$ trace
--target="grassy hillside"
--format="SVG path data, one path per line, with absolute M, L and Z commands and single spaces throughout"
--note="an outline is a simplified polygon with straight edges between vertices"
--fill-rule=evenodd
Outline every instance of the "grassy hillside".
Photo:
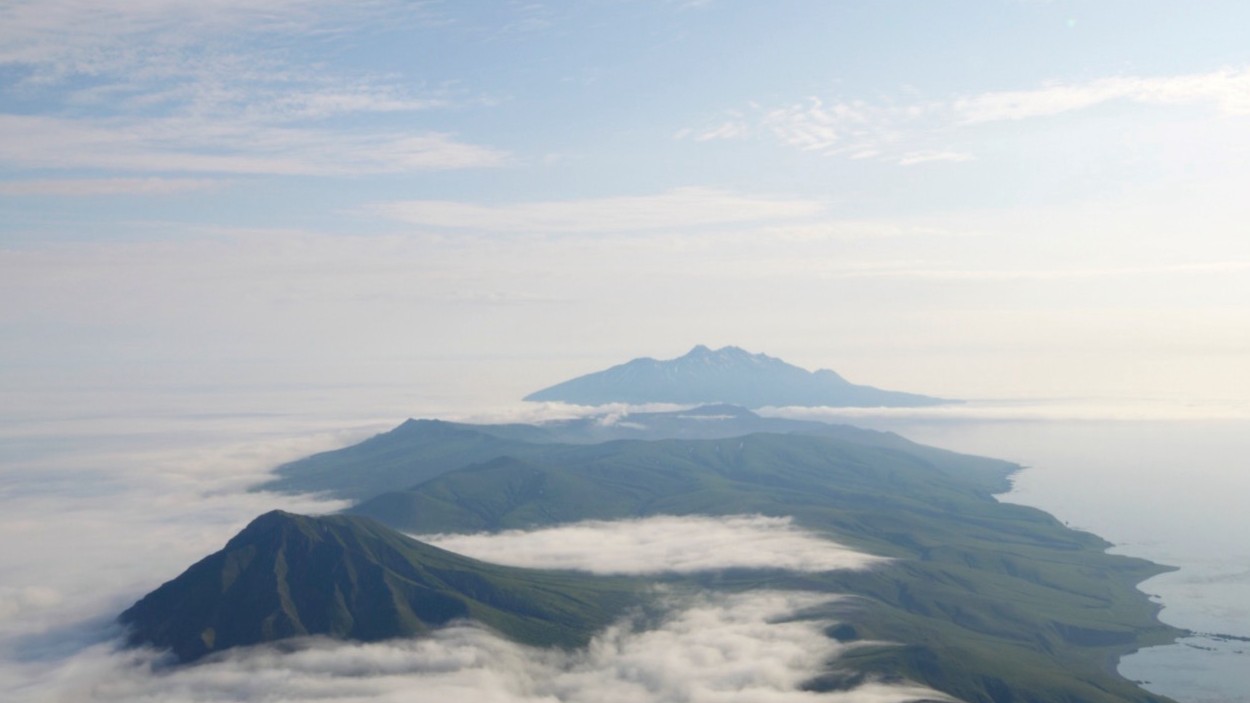
M 508 424 L 480 425 L 432 420 L 408 420 L 394 429 L 348 447 L 315 455 L 278 467 L 275 478 L 258 488 L 275 491 L 324 493 L 356 501 L 415 485 L 452 470 L 507 455 L 528 460 L 561 455 L 564 445 L 601 444 L 618 440 L 725 439 L 757 433 L 817 435 L 850 444 L 893 449 L 915 456 L 944 471 L 958 474 L 963 481 L 980 481 L 991 491 L 1007 490 L 1006 476 L 1017 467 L 1002 461 L 969 456 L 915 444 L 895 434 L 809 421 L 762 417 L 744 408 L 728 405 L 716 405 L 678 411 L 629 414 L 608 423 L 597 417 L 552 422 L 541 425 Z
M 597 578 L 579 574 L 510 568 L 477 561 L 412 540 L 367 518 L 345 516 L 307 517 L 276 511 L 260 516 L 225 546 L 140 600 L 119 618 L 131 628 L 130 641 L 171 649 L 181 661 L 190 661 L 227 648 L 305 635 L 320 635 L 368 641 L 419 634 L 456 619 L 474 619 L 520 642 L 537 645 L 580 646 L 637 600 L 637 584 L 625 580 Z
M 784 574 L 743 577 L 738 588 L 762 584 L 858 595 L 837 614 L 862 638 L 907 644 L 858 650 L 848 662 L 859 671 L 913 679 L 968 701 L 1163 701 L 1118 677 L 1113 668 L 1120 655 L 1139 647 L 1170 640 L 1177 633 L 1154 619 L 1157 609 L 1134 585 L 1164 569 L 1143 560 L 1105 554 L 1107 543 L 1091 534 L 1070 530 L 1041 510 L 997 502 L 991 495 L 1011 467 L 997 462 L 960 462 L 958 455 L 908 451 L 906 440 L 877 442 L 877 446 L 818 436 L 760 434 L 721 440 L 622 441 L 590 446 L 552 446 L 530 458 L 502 457 L 444 474 L 403 491 L 387 493 L 350 509 L 413 532 L 480 531 L 661 514 L 759 514 L 793 517 L 799 524 L 866 551 L 896 558 L 893 564 L 867 572 L 800 577 Z M 730 586 L 720 574 L 717 587 Z

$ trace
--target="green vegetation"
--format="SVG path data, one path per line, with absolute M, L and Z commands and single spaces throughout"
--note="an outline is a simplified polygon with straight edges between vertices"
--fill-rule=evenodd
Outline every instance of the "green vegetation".
M 518 569 L 484 563 L 423 544 L 365 518 L 345 516 L 307 517 L 276 511 L 258 517 L 220 551 L 198 562 L 178 577 L 149 594 L 121 615 L 120 620 L 131 627 L 130 641 L 171 649 L 181 661 L 190 661 L 227 648 L 305 635 L 320 635 L 369 641 L 418 634 L 457 619 L 474 619 L 520 642 L 537 645 L 580 646 L 637 600 L 637 585 L 626 580 L 596 578 L 574 573 Z
M 258 488 L 286 492 L 327 492 L 335 496 L 355 500 L 371 497 L 385 491 L 405 487 L 474 462 L 485 461 L 505 454 L 526 452 L 532 449 L 528 442 L 499 438 L 468 425 L 432 420 L 409 420 L 394 429 L 353 446 L 311 456 L 277 468 L 278 478 Z
M 663 413 L 627 418 L 619 433 L 641 432 L 648 437 L 699 435 L 713 439 L 622 440 L 590 443 L 618 432 L 584 420 L 548 426 L 474 426 L 414 420 L 357 446 L 287 465 L 274 488 L 310 487 L 353 498 L 377 493 L 348 511 L 415 533 L 487 531 L 650 515 L 725 515 L 749 513 L 792 517 L 797 524 L 862 550 L 895 559 L 870 571 L 811 574 L 745 570 L 667 579 L 720 589 L 789 588 L 850 595 L 814 614 L 838 621 L 829 636 L 863 642 L 808 685 L 816 690 L 844 687 L 866 675 L 913 680 L 971 703 L 1094 703 L 1166 701 L 1117 676 L 1115 664 L 1127 651 L 1172 640 L 1180 633 L 1156 620 L 1157 608 L 1134 586 L 1165 569 L 1145 561 L 1106 553 L 1108 543 L 1093 535 L 1068 529 L 1044 511 L 997 501 L 1016 465 L 923 447 L 892 434 L 812 423 L 760 418 L 741 409 L 721 408 L 709 414 Z M 731 438 L 728 433 L 744 429 L 768 430 Z
M 793 517 L 797 523 L 869 552 L 898 559 L 893 564 L 864 573 L 831 573 L 818 578 L 777 574 L 767 580 L 771 587 L 807 588 L 859 596 L 837 613 L 864 638 L 907 645 L 863 648 L 843 663 L 860 671 L 909 678 L 969 701 L 1161 701 L 1114 674 L 1117 659 L 1134 648 L 1168 641 L 1177 633 L 1155 620 L 1156 609 L 1134 585 L 1163 569 L 1145 561 L 1104 553 L 1109 544 L 1090 534 L 1070 530 L 1042 511 L 994 500 L 1012 466 L 1001 462 L 965 460 L 946 452 L 909 451 L 905 440 L 877 434 L 875 445 L 817 436 L 759 434 L 724 440 L 623 441 L 591 446 L 552 445 L 526 459 L 505 457 L 450 472 L 405 490 L 385 494 L 351 509 L 412 532 L 474 531 L 529 527 L 586 519 L 608 519 L 660 514 L 758 514 Z
M 1017 467 L 1006 462 L 957 454 L 913 443 L 895 434 L 818 422 L 763 417 L 738 406 L 712 405 L 683 411 L 630 414 L 617 422 L 605 423 L 596 417 L 546 423 L 540 426 L 519 424 L 477 425 L 426 419 L 408 420 L 389 431 L 352 446 L 315 455 L 278 467 L 275 478 L 257 489 L 296 493 L 324 493 L 355 501 L 415 485 L 447 472 L 500 457 L 539 458 L 562 450 L 552 444 L 596 444 L 625 439 L 723 439 L 758 433 L 819 435 L 858 445 L 887 448 L 913 454 L 944 470 L 959 473 L 966 481 L 988 480 L 993 491 L 1007 490 L 1006 475 Z

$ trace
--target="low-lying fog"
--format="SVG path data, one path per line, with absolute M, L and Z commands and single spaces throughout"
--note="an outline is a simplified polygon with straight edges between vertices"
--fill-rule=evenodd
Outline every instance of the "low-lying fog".
M 358 422 L 353 430 L 312 432 L 289 418 L 187 417 L 184 422 L 139 420 L 129 426 L 112 418 L 6 429 L 0 440 L 9 448 L 0 485 L 0 687 L 13 701 L 446 701 L 779 701 L 818 700 L 870 703 L 940 697 L 930 691 L 870 683 L 850 692 L 818 695 L 801 689 L 802 683 L 823 670 L 844 648 L 821 633 L 828 621 L 792 618 L 801 609 L 837 598 L 829 594 L 765 592 L 735 594 L 661 595 L 670 608 L 658 624 L 639 630 L 627 620 L 600 634 L 586 650 L 568 652 L 521 647 L 471 625 L 449 627 L 428 638 L 367 644 L 310 639 L 293 646 L 264 646 L 232 652 L 192 667 L 161 668 L 157 652 L 121 649 L 114 617 L 134 600 L 221 546 L 253 517 L 273 508 L 309 513 L 339 510 L 341 502 L 247 492 L 273 465 L 355 440 L 386 427 Z M 687 571 L 735 566 L 818 570 L 868 567 L 875 559 L 798 529 L 784 519 L 743 516 L 722 519 L 670 517 L 612 523 L 585 523 L 524 533 L 439 537 L 439 545 L 502 561 L 609 572 Z
M 445 535 L 415 535 L 419 539 L 442 548 L 487 561 L 523 567 L 583 570 L 600 574 L 638 574 L 683 573 L 732 568 L 781 569 L 795 571 L 820 571 L 863 568 L 886 561 L 884 558 L 857 552 L 820 536 L 795 528 L 789 518 L 744 515 L 714 518 L 699 516 L 661 516 L 621 521 L 588 521 L 529 531 L 513 530 L 495 534 Z

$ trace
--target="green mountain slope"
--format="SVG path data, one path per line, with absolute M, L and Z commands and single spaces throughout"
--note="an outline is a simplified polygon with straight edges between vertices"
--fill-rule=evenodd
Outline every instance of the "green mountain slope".
M 310 487 L 362 501 L 349 511 L 413 532 L 469 532 L 661 514 L 760 514 L 793 517 L 799 524 L 869 552 L 894 557 L 897 561 L 869 572 L 798 576 L 791 574 L 718 574 L 704 584 L 716 588 L 790 587 L 853 595 L 833 613 L 858 638 L 903 644 L 860 648 L 844 661 L 852 670 L 831 672 L 811 686 L 830 687 L 869 673 L 918 681 L 970 702 L 1095 703 L 1163 701 L 1117 676 L 1114 666 L 1123 653 L 1173 639 L 1179 632 L 1156 621 L 1157 608 L 1134 586 L 1164 569 L 1144 561 L 1104 553 L 1109 544 L 1095 536 L 1070 530 L 1042 511 L 995 501 L 1017 465 L 920 446 L 894 434 L 809 422 L 762 417 L 733 406 L 706 406 L 690 410 L 565 421 L 540 425 L 472 425 L 417 420 L 356 446 L 287 465 L 273 486 L 292 491 Z
M 520 642 L 537 645 L 580 646 L 637 599 L 635 585 L 625 580 L 597 578 L 571 573 L 519 569 L 487 564 L 423 544 L 365 518 L 345 516 L 307 517 L 276 511 L 258 517 L 224 547 L 135 603 L 119 617 L 130 629 L 130 642 L 171 649 L 181 661 L 190 661 L 227 648 L 305 635 L 320 635 L 368 641 L 418 634 L 457 619 L 474 619 Z
M 321 453 L 278 467 L 275 478 L 258 488 L 283 492 L 326 492 L 336 497 L 358 500 L 416 483 L 474 462 L 484 461 L 506 454 L 521 454 L 537 451 L 538 447 L 527 441 L 497 437 L 477 426 L 433 420 L 410 420 L 392 430 L 346 448 Z
M 431 420 L 408 420 L 391 430 L 349 447 L 318 454 L 278 467 L 275 478 L 258 488 L 283 492 L 320 492 L 356 501 L 421 483 L 451 470 L 505 456 L 541 461 L 559 461 L 565 444 L 600 444 L 616 440 L 721 439 L 756 433 L 788 433 L 817 435 L 853 444 L 892 449 L 912 454 L 943 470 L 961 473 L 967 480 L 984 479 L 997 491 L 1007 490 L 1005 476 L 1017 467 L 1006 462 L 963 455 L 913 443 L 895 434 L 819 422 L 763 417 L 743 408 L 729 405 L 708 405 L 686 410 L 627 414 L 608 421 L 602 416 L 550 422 L 539 425 L 509 424 L 482 425 Z
M 768 577 L 768 586 L 806 588 L 859 596 L 838 615 L 864 637 L 908 645 L 863 649 L 851 660 L 863 671 L 904 676 L 969 701 L 1162 701 L 1115 675 L 1114 664 L 1128 650 L 1169 640 L 1178 633 L 1155 620 L 1157 609 L 1134 585 L 1164 569 L 1142 560 L 1106 554 L 1107 543 L 1091 534 L 1070 530 L 1041 510 L 998 502 L 992 497 L 1012 467 L 1000 462 L 961 462 L 957 454 L 916 452 L 887 437 L 877 446 L 818 436 L 761 434 L 722 440 L 622 441 L 590 446 L 550 445 L 544 457 L 504 457 L 449 472 L 405 490 L 385 494 L 350 509 L 413 532 L 480 531 L 660 514 L 759 514 L 794 517 L 799 524 L 875 554 L 896 557 L 894 564 L 868 572 L 799 577 L 780 574 Z M 760 583 L 758 575 L 741 584 L 746 587 Z

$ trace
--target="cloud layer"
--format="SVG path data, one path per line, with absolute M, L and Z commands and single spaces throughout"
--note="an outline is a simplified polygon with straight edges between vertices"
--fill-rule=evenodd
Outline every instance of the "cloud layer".
M 837 599 L 830 594 L 761 591 L 738 594 L 656 592 L 664 615 L 620 621 L 579 651 L 546 650 L 519 646 L 471 624 L 448 627 L 427 638 L 370 644 L 309 640 L 232 651 L 195 667 L 169 668 L 159 652 L 120 649 L 115 615 L 142 594 L 216 548 L 257 513 L 276 507 L 305 512 L 336 509 L 337 503 L 243 491 L 279 462 L 360 437 L 315 431 L 310 417 L 220 414 L 216 403 L 202 402 L 187 416 L 151 405 L 125 419 L 117 413 L 6 424 L 0 441 L 11 458 L 0 470 L 0 686 L 14 702 L 195 703 L 214 701 L 443 701 L 451 699 L 521 703 L 836 701 L 882 703 L 936 695 L 921 689 L 870 683 L 850 693 L 821 696 L 801 690 L 803 683 L 828 668 L 845 648 L 822 634 L 828 620 L 800 617 L 805 610 Z M 479 555 L 527 555 L 523 562 L 616 573 L 749 566 L 780 566 L 797 569 L 856 568 L 871 560 L 774 518 L 738 517 L 725 519 L 666 517 L 616 523 L 589 523 L 527 533 L 458 537 Z M 700 551 L 734 552 L 711 560 Z
M 857 552 L 827 539 L 794 527 L 790 519 L 754 515 L 717 518 L 698 516 L 663 516 L 621 521 L 589 521 L 530 531 L 509 531 L 497 534 L 419 536 L 424 542 L 487 561 L 532 568 L 578 569 L 601 574 L 641 574 L 682 573 L 733 568 L 782 569 L 800 571 L 819 571 L 866 568 L 887 559 Z
M 260 647 L 236 650 L 204 664 L 171 670 L 157 669 L 151 652 L 117 652 L 102 644 L 50 678 L 27 689 L 31 701 L 62 699 L 96 703 L 127 702 L 197 703 L 213 701 L 333 701 L 337 702 L 463 700 L 517 703 L 723 703 L 793 703 L 818 700 L 833 703 L 884 703 L 919 699 L 948 700 L 923 687 L 869 683 L 847 693 L 817 694 L 801 690 L 802 685 L 845 649 L 822 634 L 823 621 L 792 618 L 797 611 L 825 602 L 829 597 L 806 593 L 758 592 L 731 596 L 704 595 L 673 600 L 671 613 L 656 627 L 639 630 L 624 622 L 607 630 L 582 651 L 543 650 L 516 645 L 472 625 L 447 627 L 426 638 L 369 644 L 306 640 L 288 648 Z

